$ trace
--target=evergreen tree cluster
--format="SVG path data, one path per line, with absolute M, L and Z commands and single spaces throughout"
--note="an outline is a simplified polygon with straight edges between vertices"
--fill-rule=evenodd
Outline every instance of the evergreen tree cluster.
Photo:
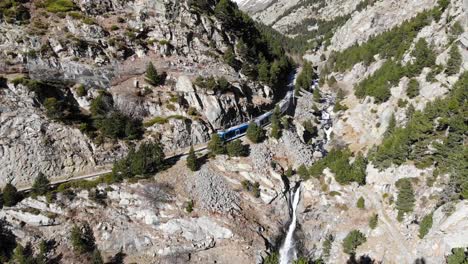
M 17 204 L 21 199 L 21 195 L 18 192 L 17 188 L 10 182 L 8 182 L 3 189 L 2 194 L 2 206 L 13 206 Z
M 103 136 L 118 139 L 127 139 L 132 140 L 140 138 L 143 132 L 141 120 L 135 119 L 125 115 L 116 109 L 114 107 L 112 96 L 107 93 L 103 92 L 91 101 L 90 109 L 94 127 L 100 131 Z
M 282 126 L 280 120 L 281 114 L 280 110 L 278 106 L 276 106 L 272 114 L 271 119 L 271 131 L 270 136 L 276 139 L 278 139 L 281 137 L 282 131 Z
M 358 98 L 363 98 L 366 96 L 371 96 L 375 98 L 377 103 L 381 103 L 386 101 L 391 97 L 390 88 L 393 86 L 397 85 L 402 77 L 406 76 L 411 78 L 419 75 L 424 67 L 432 67 L 435 63 L 435 55 L 425 39 L 420 39 L 415 46 L 412 55 L 415 59 L 414 62 L 404 66 L 396 60 L 392 59 L 387 60 L 376 72 L 359 83 L 355 90 L 355 93 Z M 419 93 L 419 86 L 416 91 L 412 90 L 413 94 L 417 92 Z
M 303 66 L 301 73 L 298 76 L 296 80 L 295 89 L 296 93 L 301 90 L 303 90 L 310 91 L 312 85 L 313 79 L 317 77 L 315 72 L 314 71 L 311 63 L 306 61 Z
M 215 0 L 213 1 L 205 0 L 191 2 L 195 10 L 217 18 L 221 22 L 228 33 L 234 35 L 238 40 L 236 45 L 227 50 L 224 56 L 225 61 L 234 68 L 254 80 L 259 80 L 275 89 L 281 88 L 282 84 L 287 81 L 287 78 L 292 68 L 292 64 L 283 48 L 280 42 L 271 31 L 261 30 L 261 26 L 256 23 L 246 14 L 239 10 L 237 4 L 229 0 Z
M 350 158 L 353 156 L 349 150 L 334 149 L 329 152 L 327 156 L 313 164 L 309 169 L 309 176 L 315 177 L 319 177 L 322 173 L 324 169 L 328 167 L 335 175 L 335 179 L 338 183 L 343 184 L 348 184 L 352 182 L 356 182 L 361 185 L 365 184 L 366 170 L 367 163 L 367 159 L 360 154 L 355 157 L 353 163 L 350 163 Z
M 137 176 L 142 177 L 152 174 L 154 174 L 164 169 L 166 165 L 164 152 L 162 146 L 159 142 L 145 142 L 141 144 L 137 150 L 133 148 L 130 150 L 126 157 L 114 163 L 112 171 L 112 175 L 113 181 L 119 182 L 127 178 L 133 178 Z
M 48 179 L 43 173 L 38 173 L 40 174 L 36 177 L 32 187 L 31 192 L 33 196 L 45 195 L 48 192 L 49 188 L 50 181 Z
M 194 83 L 197 87 L 208 90 L 216 92 L 225 93 L 231 91 L 235 91 L 233 86 L 228 82 L 226 78 L 222 77 L 218 79 L 212 76 L 210 77 L 204 78 L 200 76 L 198 77 L 197 77 Z
M 468 199 L 468 162 L 466 158 L 466 133 L 468 126 L 466 119 L 468 112 L 467 96 L 468 92 L 468 73 L 463 73 L 458 81 L 452 88 L 448 96 L 442 99 L 438 99 L 426 105 L 425 111 L 416 111 L 410 115 L 410 119 L 404 128 L 395 128 L 393 132 L 383 140 L 382 144 L 369 156 L 374 165 L 382 169 L 389 167 L 393 164 L 400 165 L 409 160 L 414 161 L 417 167 L 424 168 L 433 165 L 442 173 L 449 173 L 451 177 L 442 199 L 446 201 L 456 197 L 464 199 Z M 434 146 L 433 152 L 428 152 L 428 145 Z
M 333 67 L 334 71 L 338 71 L 342 72 L 351 69 L 356 63 L 363 62 L 367 65 L 374 61 L 374 56 L 379 54 L 380 58 L 387 59 L 394 58 L 396 62 L 402 58 L 404 54 L 410 47 L 418 32 L 424 27 L 430 24 L 433 19 L 438 20 L 441 13 L 445 11 L 448 5 L 446 0 L 439 0 L 438 4 L 435 8 L 422 12 L 415 17 L 390 30 L 369 39 L 367 42 L 360 45 L 357 44 L 340 52 L 335 54 L 331 60 L 334 64 Z M 428 56 L 428 60 L 433 59 Z
M 212 155 L 220 155 L 227 154 L 231 157 L 243 157 L 248 156 L 249 152 L 249 150 L 248 146 L 243 145 L 241 141 L 239 139 L 231 141 L 226 144 L 219 136 L 218 134 L 213 134 L 211 139 L 208 143 L 207 147 L 211 154 Z
M 357 248 L 359 246 L 366 242 L 367 240 L 366 236 L 361 232 L 358 230 L 354 230 L 350 232 L 349 232 L 347 236 L 344 238 L 343 243 L 343 252 L 350 255 L 354 255 Z

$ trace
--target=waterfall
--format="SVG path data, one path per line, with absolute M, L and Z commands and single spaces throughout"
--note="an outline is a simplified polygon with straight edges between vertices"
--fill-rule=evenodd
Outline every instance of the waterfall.
M 300 196 L 300 185 L 295 192 L 294 195 L 292 206 L 292 219 L 290 224 L 288 230 L 286 237 L 282 246 L 279 251 L 280 255 L 280 264 L 288 264 L 292 262 L 292 260 L 296 259 L 297 257 L 297 253 L 295 248 L 295 244 L 293 239 L 293 235 L 296 228 L 297 223 L 296 218 L 296 211 Z

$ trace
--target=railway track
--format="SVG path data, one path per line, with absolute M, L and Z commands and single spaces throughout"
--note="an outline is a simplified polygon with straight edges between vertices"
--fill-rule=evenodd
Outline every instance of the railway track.
M 106 168 L 101 171 L 93 172 L 88 174 L 77 176 L 56 180 L 51 182 L 50 185 L 53 186 L 64 183 L 81 180 L 91 180 L 107 174 L 112 172 L 112 169 Z M 287 99 L 292 99 L 293 95 L 292 92 L 294 88 L 294 82 L 296 75 L 296 71 L 294 71 L 291 79 L 288 85 L 288 92 L 282 100 L 277 103 L 281 108 L 284 108 L 284 101 Z M 170 161 L 176 159 L 180 159 L 187 156 L 190 148 L 186 148 L 178 153 L 167 153 L 165 161 Z M 246 134 L 246 130 L 243 130 L 242 132 L 235 135 L 235 137 L 227 138 L 223 138 L 225 142 L 232 141 L 236 139 L 243 139 Z M 195 148 L 195 152 L 198 153 L 203 152 L 207 150 L 207 143 L 206 143 Z M 19 187 L 17 191 L 24 192 L 28 192 L 32 189 L 32 185 L 28 185 L 30 186 Z M 251 120 L 257 123 L 260 118 L 267 116 L 268 118 L 271 114 L 273 110 L 263 114 L 259 117 L 255 118 Z M 269 118 L 266 122 L 261 124 L 262 127 L 269 127 Z M 103 166 L 106 167 L 111 166 L 111 164 L 107 164 Z M 224 131 L 232 130 L 232 127 L 225 130 Z M 281 109 L 283 114 L 284 113 L 283 109 Z M 288 103 L 288 107 L 290 106 Z

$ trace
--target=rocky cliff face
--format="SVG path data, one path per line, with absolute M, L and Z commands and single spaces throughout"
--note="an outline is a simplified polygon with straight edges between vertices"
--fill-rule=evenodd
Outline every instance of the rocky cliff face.
M 53 121 L 47 121 L 42 112 L 44 108 L 37 104 L 24 105 L 23 100 L 32 101 L 35 94 L 27 94 L 27 88 L 11 84 L 20 72 L 35 80 L 61 82 L 74 97 L 73 102 L 84 114 L 89 112 L 91 103 L 104 89 L 113 97 L 114 107 L 123 114 L 148 123 L 145 138 L 159 138 L 168 152 L 207 142 L 209 135 L 216 130 L 246 121 L 252 113 L 271 106 L 276 92 L 267 85 L 244 75 L 243 71 L 228 65 L 222 56 L 225 52 L 236 47 L 240 39 L 232 30 L 226 29 L 220 20 L 193 7 L 191 1 L 82 1 L 74 2 L 68 12 L 50 12 L 35 1 L 21 3 L 31 17 L 23 22 L 11 22 L 5 18 L 0 21 L 0 71 L 7 74 L 9 86 L 2 90 L 2 99 L 6 105 L 17 101 L 17 106 L 2 108 L 2 145 L 4 154 L 0 159 L 1 164 L 9 164 L 2 169 L 2 180 L 9 178 L 18 183 L 31 182 L 33 175 L 42 172 L 53 178 L 80 174 L 95 166 L 108 165 L 122 154 L 122 144 L 109 142 L 100 147 L 76 128 L 68 128 Z M 159 73 L 166 72 L 166 84 L 153 87 L 145 81 L 146 67 L 151 61 Z M 212 78 L 216 80 L 223 77 L 229 87 L 224 91 L 215 90 L 206 83 L 194 82 L 199 78 Z M 12 142 L 16 135 L 26 138 L 24 142 Z M 85 94 L 77 94 L 77 86 L 82 86 Z M 166 119 L 163 123 L 152 122 L 155 118 Z M 242 60 L 239 54 L 233 53 L 234 60 Z M 36 164 L 32 161 L 45 161 L 43 165 Z
M 321 258 L 327 263 L 346 263 L 351 256 L 342 250 L 346 235 L 358 229 L 367 239 L 355 249 L 356 257 L 383 263 L 445 263 L 454 248 L 468 248 L 468 203 L 460 192 L 463 184 L 450 185 L 454 173 L 464 177 L 463 171 L 446 171 L 435 162 L 437 152 L 462 122 L 441 131 L 429 128 L 440 137 L 423 146 L 415 144 L 410 146 L 429 158 L 430 164 L 421 164 L 410 159 L 384 167 L 372 162 L 377 148 L 390 134 L 392 127 L 406 128 L 415 110 L 424 110 L 431 103 L 448 96 L 468 66 L 468 51 L 460 40 L 467 27 L 468 5 L 460 0 L 451 0 L 438 19 L 431 16 L 426 24 L 417 30 L 400 56 L 386 57 L 380 51 L 342 71 L 333 65 L 340 52 L 345 52 L 354 45 L 362 45 L 377 35 L 397 27 L 422 12 L 438 6 L 442 0 L 363 1 L 339 0 L 328 1 L 238 0 L 238 4 L 256 19 L 286 34 L 316 40 L 321 45 L 308 50 L 304 57 L 317 69 L 321 79 L 318 96 L 313 90 L 297 92 L 291 112 L 281 119 L 282 132 L 278 139 L 268 137 L 258 145 L 242 139 L 249 149 L 248 157 L 212 156 L 199 153 L 200 168 L 195 173 L 188 169 L 184 158 L 172 160 L 167 169 L 143 180 L 135 178 L 119 183 L 106 184 L 104 179 L 96 187 L 86 188 L 72 187 L 42 196 L 26 198 L 15 206 L 2 208 L 0 214 L 18 242 L 24 245 L 30 242 L 37 253 L 40 239 L 55 242 L 48 256 L 60 258 L 63 263 L 84 263 L 90 256 L 75 253 L 69 232 L 74 225 L 89 224 L 96 241 L 96 246 L 107 260 L 125 253 L 125 263 L 263 263 L 275 257 L 291 219 L 290 194 L 297 186 L 302 190 L 297 212 L 298 226 L 294 236 L 297 253 L 311 261 Z M 192 7 L 192 1 L 106 0 L 77 0 L 75 10 L 65 13 L 51 13 L 34 5 L 35 1 L 24 3 L 31 12 L 31 24 L 0 22 L 0 67 L 7 80 L 0 79 L 0 187 L 10 179 L 18 187 L 26 185 L 41 171 L 52 180 L 93 171 L 122 157 L 137 140 L 99 140 L 90 136 L 77 124 L 52 120 L 35 90 L 16 80 L 20 73 L 27 74 L 33 79 L 53 80 L 84 116 L 91 111 L 92 102 L 106 91 L 118 112 L 145 122 L 144 140 L 159 139 L 168 155 L 194 145 L 205 144 L 216 129 L 243 122 L 268 108 L 283 92 L 248 77 L 245 70 L 226 64 L 224 56 L 232 50 L 238 63 L 245 64 L 241 39 L 216 18 Z M 404 75 L 391 83 L 387 100 L 380 102 L 373 96 L 358 97 L 355 92 L 362 81 L 376 74 L 390 61 L 396 60 L 397 66 L 407 66 L 416 61 L 415 51 L 419 39 L 425 39 L 434 54 L 436 66 L 428 65 L 412 76 Z M 401 180 L 409 180 L 415 200 L 411 212 L 402 217 L 398 215 Z M 150 61 L 158 71 L 167 73 L 166 84 L 153 87 L 145 80 L 144 74 Z M 339 183 L 339 166 L 345 166 L 350 174 L 364 174 L 365 182 Z M 461 56 L 460 71 L 453 74 L 447 72 L 452 47 L 457 48 Z M 228 92 L 207 88 L 211 75 L 215 81 L 224 76 L 229 86 Z M 332 163 L 341 156 L 327 157 L 332 149 L 349 149 L 349 157 L 337 165 Z M 420 230 L 427 215 L 433 216 L 427 234 L 421 237 Z M 418 94 L 409 96 L 411 80 L 419 82 Z M 366 163 L 357 173 L 353 164 L 359 163 L 360 153 Z M 450 107 L 464 110 L 467 104 L 451 102 Z M 447 123 L 436 114 L 432 121 L 443 126 Z M 457 196 L 445 197 L 449 188 L 457 189 Z M 81 83 L 86 88 L 84 94 L 78 90 Z M 460 157 L 448 155 L 450 159 L 460 162 Z M 365 206 L 357 206 L 361 197 Z M 327 33 L 319 29 L 330 26 Z M 466 133 L 459 136 L 466 142 Z M 269 136 L 272 128 L 265 128 Z M 448 161 L 443 166 L 454 166 Z

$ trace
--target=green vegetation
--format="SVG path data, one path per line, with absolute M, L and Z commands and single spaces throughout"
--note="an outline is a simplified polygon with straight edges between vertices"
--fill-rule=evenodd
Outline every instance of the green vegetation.
M 194 202 L 193 200 L 189 200 L 189 202 L 188 200 L 185 206 L 185 209 L 187 213 L 192 213 L 194 209 Z
M 378 223 L 378 214 L 375 213 L 370 217 L 369 222 L 369 226 L 371 229 L 375 229 L 377 227 Z
M 310 175 L 309 176 L 309 172 L 307 168 L 307 167 L 303 164 L 299 166 L 297 170 L 297 174 L 303 179 L 308 179 Z
M 84 85 L 83 86 L 82 84 L 78 86 L 76 90 L 76 92 L 79 97 L 83 97 L 87 95 L 87 91 Z
M 121 160 L 116 162 L 113 167 L 112 172 L 112 180 L 115 182 L 119 182 L 126 178 L 133 178 L 137 176 L 143 177 L 154 174 L 162 170 L 166 167 L 165 161 L 165 157 L 162 146 L 159 142 L 146 142 L 141 144 L 137 151 L 132 148 L 129 152 L 126 157 Z
M 20 196 L 15 186 L 10 183 L 7 183 L 4 188 L 2 192 L 3 204 L 5 206 L 12 206 L 16 205 L 17 202 L 19 202 L 21 197 Z
M 226 144 L 226 146 L 227 154 L 231 157 L 244 157 L 248 156 L 249 151 L 247 146 L 244 146 L 241 141 L 242 140 L 237 139 Z
M 424 217 L 420 223 L 419 228 L 419 238 L 423 239 L 426 234 L 427 236 L 427 234 L 431 228 L 433 223 L 433 214 L 431 213 Z
M 404 215 L 413 211 L 414 205 L 415 200 L 414 193 L 410 179 L 406 178 L 405 178 L 398 180 L 396 183 L 396 187 L 398 188 L 399 192 L 397 197 L 396 206 L 396 207 L 398 211 L 398 220 L 401 222 L 403 219 Z
M 49 12 L 55 13 L 62 12 L 67 12 L 76 9 L 76 7 L 72 0 L 46 0 L 41 3 L 38 7 L 44 7 Z
M 249 140 L 253 143 L 259 143 L 264 140 L 265 134 L 264 130 L 254 122 L 250 122 L 250 123 L 246 132 L 246 135 Z
M 78 225 L 73 226 L 70 232 L 70 238 L 73 248 L 76 252 L 80 254 L 89 253 L 93 252 L 96 247 L 95 242 L 95 240 L 93 232 L 89 224 L 86 223 L 81 226 L 76 226 Z
M 304 64 L 301 72 L 296 79 L 295 88 L 296 93 L 302 89 L 303 90 L 310 91 L 312 83 L 312 82 L 316 74 L 315 73 L 312 67 L 311 63 L 306 61 Z
M 0 20 L 4 20 L 8 23 L 17 23 L 21 24 L 28 23 L 31 17 L 30 13 L 28 8 L 22 4 L 25 1 L 11 0 L 4 0 L 0 2 Z
M 467 264 L 468 262 L 468 252 L 466 248 L 453 248 L 452 250 L 452 254 L 447 257 L 447 264 Z
M 218 0 L 214 9 L 209 7 L 216 2 L 206 1 L 192 1 L 192 6 L 196 10 L 216 17 L 230 33 L 236 36 L 239 41 L 236 47 L 231 47 L 224 56 L 226 62 L 253 80 L 259 80 L 270 86 L 275 90 L 280 89 L 287 80 L 288 75 L 292 68 L 292 64 L 283 49 L 280 40 L 276 39 L 276 35 L 269 31 L 263 30 L 261 26 L 253 21 L 248 15 L 239 10 L 236 4 L 229 0 Z
M 9 227 L 7 222 L 3 219 L 0 219 L 0 242 L 1 240 L 0 247 L 0 262 L 5 263 L 7 263 L 9 258 L 10 258 L 13 251 L 16 246 L 16 239 L 14 235 Z
M 322 173 L 324 169 L 328 167 L 335 175 L 335 179 L 338 183 L 343 184 L 348 184 L 351 182 L 356 182 L 361 185 L 365 184 L 365 178 L 366 174 L 365 171 L 367 164 L 367 160 L 360 154 L 354 158 L 354 162 L 350 164 L 351 152 L 347 150 L 334 149 L 329 152 L 327 156 L 313 164 L 309 169 L 309 175 L 313 177 L 319 177 Z
M 276 106 L 271 117 L 271 131 L 270 136 L 276 139 L 279 139 L 281 136 L 282 131 L 280 130 L 282 129 L 280 121 L 281 114 L 278 106 Z
M 463 61 L 459 50 L 457 45 L 455 43 L 451 48 L 449 54 L 449 59 L 447 62 L 447 66 L 446 73 L 449 75 L 454 75 L 459 73 L 461 65 Z
M 244 190 L 252 193 L 252 194 L 255 198 L 259 198 L 260 196 L 260 186 L 258 182 L 253 183 L 248 180 L 243 180 L 241 183 Z
M 421 168 L 433 165 L 442 173 L 447 173 L 451 174 L 449 183 L 441 197 L 442 202 L 463 198 L 462 193 L 466 192 L 468 178 L 466 152 L 466 147 L 464 143 L 465 134 L 468 129 L 466 122 L 463 121 L 467 115 L 468 73 L 464 73 L 460 77 L 458 81 L 452 88 L 449 94 L 444 99 L 437 99 L 433 102 L 427 104 L 423 112 L 414 110 L 408 115 L 410 119 L 404 128 L 397 128 L 388 136 L 384 139 L 382 143 L 374 152 L 369 155 L 370 160 L 372 160 L 374 165 L 382 169 L 387 168 L 393 164 L 400 165 L 409 160 L 414 161 L 417 166 Z M 428 146 L 433 145 L 434 150 L 428 153 Z
M 191 147 L 186 161 L 187 163 L 187 167 L 192 171 L 197 171 L 199 168 L 199 163 L 193 147 L 192 145 Z
M 48 192 L 49 188 L 50 181 L 47 178 L 43 173 L 39 173 L 37 177 L 36 177 L 31 190 L 32 195 L 35 196 L 44 195 Z
M 334 61 L 333 70 L 342 72 L 350 69 L 356 64 L 363 61 L 367 66 L 373 61 L 375 55 L 380 54 L 380 58 L 387 59 L 393 58 L 397 61 L 399 61 L 410 47 L 418 32 L 425 26 L 429 25 L 435 13 L 442 12 L 446 9 L 445 0 L 440 0 L 438 6 L 430 10 L 425 11 L 419 14 L 415 17 L 390 30 L 369 39 L 366 43 L 359 45 L 355 45 L 345 50 L 334 55 L 332 61 Z M 433 57 L 427 57 L 427 60 L 431 60 Z
M 213 76 L 205 78 L 198 76 L 194 82 L 195 85 L 203 89 L 205 89 L 211 91 L 225 93 L 230 91 L 234 91 L 235 88 L 223 77 L 217 79 Z
M 223 141 L 222 140 L 218 134 L 213 134 L 211 139 L 207 146 L 208 149 L 212 155 L 217 155 L 226 154 L 226 148 Z
M 419 95 L 420 90 L 420 86 L 419 82 L 415 79 L 414 78 L 409 81 L 408 86 L 406 92 L 406 93 L 409 98 L 413 98 Z
M 93 126 L 99 130 L 103 136 L 113 138 L 134 140 L 140 138 L 142 134 L 142 127 L 141 120 L 133 119 L 114 109 L 112 95 L 103 92 L 91 102 L 90 110 L 91 112 L 93 122 Z
M 279 264 L 279 259 L 280 257 L 278 252 L 273 252 L 264 259 L 263 264 Z
M 353 230 L 344 238 L 343 243 L 343 252 L 350 255 L 354 255 L 357 248 L 357 247 L 366 242 L 366 236 L 358 230 Z
M 334 238 L 332 234 L 328 234 L 326 237 L 326 238 L 323 243 L 323 256 L 324 258 L 328 258 L 330 257 L 330 253 L 332 245 L 334 241 Z
M 167 74 L 166 73 L 158 74 L 158 73 L 152 62 L 150 62 L 147 66 L 146 70 L 145 81 L 149 84 L 153 86 L 158 86 L 163 85 L 166 79 Z
M 358 200 L 356 205 L 357 207 L 357 208 L 361 209 L 365 209 L 365 201 L 363 197 L 361 196 Z

